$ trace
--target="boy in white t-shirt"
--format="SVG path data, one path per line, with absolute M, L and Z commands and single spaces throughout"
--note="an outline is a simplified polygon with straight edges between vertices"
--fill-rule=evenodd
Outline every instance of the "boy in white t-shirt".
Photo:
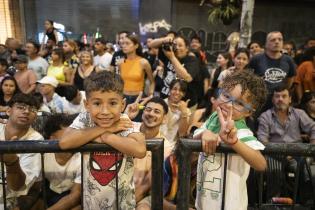
M 44 153 L 44 167 L 46 182 L 46 193 L 47 207 L 50 209 L 80 209 L 81 191 L 81 153 L 71 153 Z M 45 123 L 44 132 L 45 139 L 59 140 L 61 136 L 65 131 L 66 128 L 71 125 L 74 119 L 74 116 L 69 116 L 62 114 L 56 114 L 49 117 Z
M 119 209 L 124 210 L 135 209 L 136 204 L 135 199 L 133 178 L 133 157 L 142 158 L 146 155 L 146 148 L 144 135 L 134 128 L 132 123 L 127 116 L 121 114 L 125 106 L 125 101 L 123 98 L 123 81 L 119 75 L 107 71 L 103 71 L 92 75 L 85 80 L 86 101 L 85 104 L 87 112 L 81 113 L 66 131 L 60 140 L 59 144 L 62 149 L 76 148 L 94 140 L 97 142 L 107 144 L 118 150 L 121 153 L 103 152 L 95 152 L 84 154 L 83 159 L 83 209 L 88 210 L 114 210 Z M 116 197 L 116 183 L 118 183 L 118 192 Z
M 229 210 L 247 210 L 248 201 L 246 183 L 250 167 L 252 167 L 256 170 L 261 171 L 265 170 L 266 166 L 266 160 L 258 150 L 263 150 L 264 146 L 254 137 L 252 132 L 246 125 L 245 118 L 253 114 L 254 111 L 263 105 L 266 95 L 266 89 L 263 80 L 248 70 L 244 70 L 227 76 L 224 81 L 219 95 L 217 112 L 213 113 L 201 128 L 197 129 L 194 134 L 194 138 L 201 139 L 204 153 L 200 153 L 199 157 L 197 175 L 197 189 L 196 208 L 199 210 L 205 210 L 209 209 L 216 210 L 220 210 L 222 205 L 223 186 L 224 178 L 226 180 L 224 207 Z M 221 141 L 232 147 L 236 154 L 229 154 L 227 157 L 227 173 L 225 178 L 224 176 L 224 154 L 215 152 L 217 145 Z

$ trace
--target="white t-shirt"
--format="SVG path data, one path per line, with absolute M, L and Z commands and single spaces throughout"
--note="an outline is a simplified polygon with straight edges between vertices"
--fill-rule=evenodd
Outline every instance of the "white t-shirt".
M 13 207 L 16 205 L 16 198 L 22 195 L 26 195 L 34 183 L 41 180 L 41 157 L 39 153 L 28 153 L 24 154 L 18 154 L 20 166 L 26 177 L 25 182 L 25 184 L 20 190 L 16 191 L 11 190 L 7 188 L 7 205 Z M 44 138 L 37 132 L 32 128 L 30 128 L 24 136 L 19 139 L 21 140 L 44 140 Z M 5 124 L 0 124 L 0 141 L 5 141 Z M 0 209 L 2 208 L 3 204 L 3 199 L 2 195 L 3 195 L 2 187 L 1 186 L 0 193 Z M 0 181 L 3 182 L 3 180 Z M 0 171 L 1 173 L 1 168 Z
M 55 154 L 53 153 L 46 153 L 44 156 L 44 161 L 45 177 L 49 180 L 50 184 L 50 189 L 57 193 L 61 194 L 61 193 L 66 191 L 71 190 L 72 187 L 74 183 L 80 184 L 81 182 L 81 155 L 80 153 L 76 153 L 69 159 L 65 165 L 61 165 L 56 161 Z
M 49 65 L 47 61 L 43 58 L 39 56 L 37 58 L 33 60 L 29 59 L 28 65 L 28 69 L 32 69 L 36 75 L 38 80 L 42 79 L 47 73 L 47 69 Z
M 200 153 L 198 162 L 196 190 L 197 190 L 196 205 L 197 210 L 220 210 L 222 203 L 224 172 L 225 155 L 221 153 L 217 153 L 208 156 L 203 153 Z M 246 181 L 250 170 L 250 166 L 239 154 L 228 154 L 227 167 L 225 194 L 225 209 L 232 210 L 247 210 L 248 202 Z M 254 150 L 262 150 L 266 147 L 255 138 L 250 130 L 246 125 L 245 120 L 235 121 L 235 126 L 237 129 L 237 135 L 238 139 Z M 203 126 L 195 131 L 194 135 L 197 135 L 207 129 L 217 134 L 220 126 L 216 111 L 203 125 Z
M 63 97 L 65 101 L 66 105 L 66 109 L 65 109 L 67 114 L 72 115 L 70 114 L 75 114 L 79 113 L 84 112 L 86 111 L 84 103 L 85 98 L 86 100 L 85 91 L 80 91 L 81 93 L 81 100 L 80 104 L 77 105 L 70 102 L 64 97 Z
M 167 151 L 171 151 L 174 147 L 178 139 L 178 134 L 179 124 L 181 113 L 181 111 L 177 110 L 173 111 L 169 109 L 169 111 L 167 115 L 167 121 L 166 123 L 161 125 L 160 130 L 161 133 L 164 137 L 165 135 L 164 147 Z M 167 104 L 168 104 L 168 98 L 164 99 Z M 188 115 L 191 113 L 189 109 L 187 109 Z
M 44 104 L 48 106 L 52 113 L 68 113 L 69 109 L 67 104 L 69 103 L 66 99 L 60 96 L 56 93 L 54 93 L 54 94 L 51 101 L 47 102 L 46 98 L 44 96 L 43 98 Z
M 132 210 L 136 207 L 134 186 L 133 179 L 134 166 L 132 157 L 121 154 L 123 153 L 97 152 L 92 153 L 87 153 L 83 154 L 83 209 L 88 210 L 114 210 L 118 209 L 123 210 Z M 91 127 L 95 127 L 88 112 L 84 112 L 79 114 L 70 127 L 76 129 L 82 129 Z M 116 134 L 125 137 L 132 133 L 140 131 L 133 128 Z M 119 209 L 116 205 L 116 178 L 118 178 L 118 201 Z M 122 115 L 122 117 L 126 117 L 126 115 Z
M 104 52 L 106 53 L 101 56 L 97 55 L 94 58 L 94 66 L 96 66 L 101 70 L 109 70 L 110 64 L 112 59 L 112 55 L 110 53 L 106 52 Z

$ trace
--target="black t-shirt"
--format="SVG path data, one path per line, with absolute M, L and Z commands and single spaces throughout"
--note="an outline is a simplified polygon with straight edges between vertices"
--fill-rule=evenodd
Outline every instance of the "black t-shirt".
M 200 69 L 199 59 L 193 56 L 187 56 L 181 59 L 179 59 L 179 62 L 184 66 L 187 71 L 191 76 L 193 80 L 192 81 L 188 83 L 188 86 L 186 94 L 184 100 L 190 99 L 190 101 L 188 105 L 190 107 L 196 104 L 198 100 L 198 95 L 199 85 L 198 83 L 202 82 L 201 80 Z M 159 50 L 159 57 L 162 62 L 163 62 L 164 66 L 164 75 L 163 84 L 161 92 L 161 97 L 164 98 L 168 97 L 170 90 L 169 86 L 172 81 L 177 78 L 175 70 L 173 65 L 170 60 L 166 57 L 162 51 L 163 50 Z
M 111 62 L 111 64 L 110 65 L 115 67 L 115 72 L 118 73 L 119 73 L 118 70 L 118 60 L 123 59 L 127 58 L 126 57 L 126 56 L 123 52 L 122 50 L 118 50 L 120 51 L 116 51 L 113 55 Z
M 279 59 L 275 59 L 269 58 L 265 53 L 261 54 L 259 54 L 253 57 L 250 61 L 249 66 L 253 69 L 255 74 L 259 76 L 263 77 L 269 91 L 271 93 L 273 89 L 279 86 L 284 82 L 286 78 L 289 78 L 295 76 L 296 72 L 296 66 L 293 60 L 290 56 L 286 55 L 282 55 Z

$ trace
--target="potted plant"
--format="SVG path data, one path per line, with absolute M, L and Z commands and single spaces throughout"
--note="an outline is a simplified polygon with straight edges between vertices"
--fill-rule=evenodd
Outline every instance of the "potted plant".
M 222 0 L 222 2 L 221 4 L 217 6 L 213 6 L 209 11 L 208 21 L 211 23 L 215 23 L 221 20 L 224 25 L 229 25 L 234 21 L 232 20 L 238 17 L 239 17 L 240 11 L 239 5 L 237 0 Z

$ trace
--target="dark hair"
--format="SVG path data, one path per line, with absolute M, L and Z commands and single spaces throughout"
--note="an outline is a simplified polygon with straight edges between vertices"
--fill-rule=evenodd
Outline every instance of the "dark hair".
M 5 66 L 7 69 L 9 65 L 6 59 L 0 58 L 0 65 Z
M 68 86 L 65 86 L 65 96 L 66 100 L 70 102 L 77 96 L 78 92 L 78 88 L 76 86 L 72 85 Z
M 36 42 L 33 40 L 29 40 L 25 43 L 29 43 L 33 45 L 36 50 L 36 53 L 38 53 L 40 49 L 40 45 Z
M 263 107 L 262 106 L 265 102 L 267 94 L 267 91 L 266 86 L 263 79 L 247 69 L 242 70 L 244 71 L 236 71 L 236 72 L 225 77 L 223 81 L 222 86 L 223 89 L 231 90 L 236 87 L 234 86 L 241 85 L 242 90 L 241 92 L 242 96 L 248 90 L 249 94 L 248 98 L 251 102 L 253 106 L 256 110 L 256 112 Z
M 49 117 L 44 126 L 44 137 L 45 139 L 49 139 L 51 135 L 57 131 L 62 129 L 63 127 L 67 127 L 71 125 L 76 116 L 77 115 L 75 115 L 55 114 L 50 116 Z
M 95 39 L 95 43 L 98 42 L 102 43 L 104 45 L 108 44 L 107 43 L 107 42 L 104 38 L 100 37 L 100 38 Z
M 251 41 L 247 46 L 248 51 L 249 50 L 251 46 L 251 45 L 255 43 L 259 45 L 260 48 L 262 48 L 262 46 L 260 42 L 256 41 Z
M 62 58 L 62 62 L 66 61 L 65 60 L 65 56 L 64 52 L 62 48 L 56 48 L 52 50 L 52 53 L 54 53 L 58 55 L 61 60 Z
M 212 105 L 211 100 L 212 96 L 213 97 L 216 99 L 218 98 L 219 94 L 219 90 L 218 88 L 214 89 L 210 88 L 212 89 L 208 89 L 208 90 L 205 94 L 204 99 L 204 104 L 205 110 L 202 115 L 199 121 L 201 122 L 205 122 L 210 116 L 212 112 L 213 103 Z
M 105 71 L 101 71 L 91 75 L 87 78 L 86 78 L 84 82 L 84 86 L 86 93 L 86 97 L 88 98 L 92 92 L 96 91 L 107 92 L 111 91 L 115 92 L 120 95 L 123 96 L 123 91 L 124 83 L 120 75 L 116 74 L 112 72 Z
M 33 95 L 38 101 L 40 104 L 41 105 L 42 105 L 44 101 L 43 102 L 43 97 L 41 93 L 39 92 L 35 92 Z
M 119 35 L 124 33 L 128 35 L 129 33 L 130 35 L 130 32 L 125 30 L 121 31 L 119 31 L 118 34 Z
M 181 35 L 177 35 L 175 38 L 175 39 L 179 38 L 183 40 L 187 48 L 188 48 L 190 44 L 189 40 L 185 38 L 185 37 Z
M 166 36 L 170 34 L 173 34 L 175 38 L 177 35 L 178 37 L 178 33 L 174 31 L 171 31 L 171 30 L 167 32 L 166 35 Z
M 9 105 L 11 108 L 14 104 L 19 103 L 23 103 L 27 105 L 36 107 L 38 109 L 40 108 L 40 104 L 39 102 L 34 95 L 30 94 L 18 93 L 14 95 L 9 103 Z
M 238 48 L 235 53 L 235 56 L 233 57 L 235 57 L 241 53 L 243 53 L 247 55 L 249 61 L 250 57 L 250 54 L 248 50 L 249 49 L 243 48 Z
M 142 46 L 140 42 L 140 40 L 138 36 L 134 34 L 129 34 L 125 37 L 128 38 L 131 42 L 132 40 L 133 44 L 138 45 L 138 48 L 136 50 L 136 54 L 139 56 L 143 57 L 143 53 Z
M 187 91 L 187 82 L 183 81 L 185 80 L 178 79 L 174 79 L 170 84 L 169 89 L 171 90 L 175 85 L 176 84 L 178 83 L 180 85 L 180 89 L 185 95 Z
M 287 90 L 290 96 L 291 96 L 291 93 L 287 86 L 284 84 L 277 86 L 274 88 L 272 93 L 273 93 L 274 96 L 274 93 L 279 92 L 281 92 Z
M 227 61 L 228 59 L 227 68 L 228 68 L 232 66 L 233 66 L 233 62 L 231 54 L 228 52 L 219 52 L 218 55 L 222 55 Z
M 199 43 L 202 44 L 202 40 L 201 39 L 198 35 L 194 35 L 190 40 L 190 41 L 194 40 L 198 40 Z
M 306 91 L 308 92 L 304 92 L 304 93 L 301 100 L 300 107 L 302 109 L 307 113 L 307 103 L 313 99 L 314 97 L 315 99 L 315 92 L 313 91 Z
M 48 19 L 44 20 L 48 22 L 53 26 L 54 22 L 53 20 Z
M 146 105 L 151 102 L 154 103 L 159 104 L 163 107 L 164 113 L 165 114 L 169 113 L 168 112 L 168 106 L 167 104 L 162 98 L 158 97 L 154 97 L 152 98 L 148 101 L 147 101 Z
M 13 76 L 5 76 L 2 80 L 0 86 L 0 97 L 3 98 L 4 94 L 2 88 L 3 85 L 5 81 L 10 80 L 14 82 L 15 86 L 15 90 L 13 94 L 14 95 L 20 92 L 20 90 L 16 80 Z

